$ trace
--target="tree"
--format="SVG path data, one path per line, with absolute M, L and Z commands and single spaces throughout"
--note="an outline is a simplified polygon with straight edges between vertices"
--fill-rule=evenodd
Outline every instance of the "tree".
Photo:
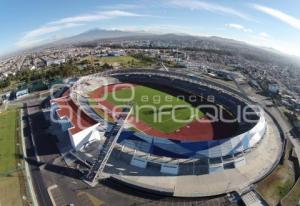
M 108 69 L 112 69 L 113 67 L 107 63 L 104 63 L 102 66 L 102 67 L 104 70 Z
M 4 88 L 9 86 L 10 84 L 10 80 L 8 78 L 4 78 L 6 79 L 0 81 L 0 88 Z

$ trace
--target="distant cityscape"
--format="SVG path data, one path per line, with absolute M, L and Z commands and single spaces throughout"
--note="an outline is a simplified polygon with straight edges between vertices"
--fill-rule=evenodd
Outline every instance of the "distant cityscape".
M 261 86 L 268 82 L 272 83 L 272 90 L 279 92 L 286 97 L 290 95 L 292 102 L 298 101 L 300 93 L 300 87 L 298 83 L 300 80 L 300 66 L 296 64 L 283 62 L 273 61 L 267 58 L 263 60 L 255 57 L 255 54 L 249 55 L 241 53 L 239 56 L 237 50 L 237 55 L 230 51 L 224 50 L 209 41 L 179 37 L 183 41 L 179 41 L 176 36 L 167 40 L 165 36 L 159 39 L 159 35 L 155 41 L 152 37 L 149 40 L 139 37 L 108 39 L 103 39 L 96 41 L 85 43 L 77 43 L 77 45 L 59 47 L 55 46 L 50 48 L 41 49 L 41 48 L 14 56 L 0 59 L 0 79 L 2 80 L 10 75 L 14 75 L 17 71 L 24 70 L 41 70 L 53 65 L 58 65 L 69 62 L 78 62 L 88 57 L 93 57 L 97 58 L 111 56 L 123 56 L 135 54 L 142 54 L 150 58 L 154 58 L 162 62 L 172 62 L 175 66 L 195 70 L 199 72 L 203 72 L 210 69 L 216 71 L 236 70 L 242 72 L 252 84 Z M 85 67 L 92 62 L 87 61 L 81 63 L 81 67 Z M 111 66 L 118 68 L 123 65 L 116 63 Z M 100 65 L 105 62 L 98 61 L 96 65 Z

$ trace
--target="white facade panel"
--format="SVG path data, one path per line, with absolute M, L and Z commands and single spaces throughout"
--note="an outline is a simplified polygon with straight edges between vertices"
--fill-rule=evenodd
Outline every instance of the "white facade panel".
M 139 157 L 133 156 L 132 160 L 131 158 L 131 162 L 130 164 L 137 167 L 142 168 L 146 168 L 147 166 L 148 161 L 146 159 Z
M 98 137 L 100 138 L 101 134 L 101 132 L 103 136 L 104 134 L 104 132 L 102 132 L 97 131 L 97 127 L 98 127 L 100 123 L 98 123 L 94 125 L 79 132 L 73 135 L 69 132 L 71 142 L 74 148 L 74 149 L 79 150 L 85 145 L 88 143 L 93 141 L 97 139 L 94 139 Z M 99 132 L 99 135 L 95 135 L 94 132 Z
M 162 163 L 160 172 L 163 173 L 167 174 L 178 175 L 179 170 L 179 166 L 174 164 L 163 164 Z

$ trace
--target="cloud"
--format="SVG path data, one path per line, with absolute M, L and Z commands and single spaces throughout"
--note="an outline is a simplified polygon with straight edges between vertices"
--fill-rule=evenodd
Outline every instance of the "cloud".
M 206 10 L 214 13 L 218 13 L 227 14 L 238 17 L 244 19 L 248 20 L 252 20 L 250 17 L 243 13 L 230 7 L 225 6 L 218 4 L 195 0 L 187 0 L 183 2 L 184 1 L 178 0 L 171 0 L 170 3 L 176 6 L 193 10 Z
M 143 4 L 142 5 L 140 1 L 138 5 L 137 3 L 135 4 L 126 4 L 122 3 L 109 5 L 101 6 L 98 7 L 101 9 L 116 9 L 127 10 L 136 9 L 143 8 L 147 5 Z
M 300 43 L 300 41 L 294 42 L 287 42 L 286 40 L 280 39 L 275 38 L 264 32 L 262 32 L 256 35 L 252 35 L 243 39 L 242 40 L 259 47 L 272 48 L 286 54 L 300 57 L 300 49 L 298 46 Z
M 262 33 L 259 33 L 259 36 L 263 38 L 265 38 L 265 39 L 270 37 L 270 35 L 264 32 L 260 32 Z
M 42 26 L 32 30 L 25 33 L 23 37 L 16 42 L 16 46 L 20 48 L 24 48 L 37 45 L 43 43 L 45 43 L 50 40 L 53 40 L 52 37 L 49 37 L 50 34 L 63 30 L 75 27 L 83 26 L 89 22 L 91 22 L 122 17 L 131 17 L 144 16 L 139 14 L 124 11 L 116 10 L 112 10 L 110 11 L 97 12 L 95 13 L 75 16 L 64 18 L 54 21 L 47 23 Z
M 50 26 L 50 25 L 40 27 L 31 31 L 27 32 L 24 37 L 25 39 L 32 38 L 46 34 L 58 31 L 63 29 L 75 27 L 83 25 L 84 24 L 69 23 L 64 24 L 58 25 L 54 25 Z
M 300 19 L 298 19 L 283 12 L 282 11 L 260 5 L 256 4 L 253 4 L 253 7 L 257 10 L 269 15 L 280 20 L 281 21 L 295 28 L 300 30 Z
M 252 30 L 248 28 L 245 28 L 243 25 L 231 23 L 230 24 L 226 24 L 224 25 L 228 28 L 235 29 L 245 32 L 252 32 Z
M 68 24 L 54 25 L 45 25 L 25 33 L 25 35 L 20 39 L 16 42 L 16 46 L 22 48 L 24 48 L 32 46 L 37 45 L 43 42 L 45 42 L 50 39 L 46 37 L 45 36 L 45 35 L 62 30 L 74 27 L 82 26 L 84 24 L 66 23 Z
M 80 23 L 96 21 L 101 20 L 110 19 L 118 17 L 131 17 L 144 16 L 142 15 L 130 12 L 122 11 L 118 10 L 114 10 L 112 11 L 108 11 L 100 12 L 93 14 L 84 15 L 78 16 L 69 17 L 61 19 L 56 21 L 50 22 L 50 24 L 56 24 L 75 23 Z
M 40 44 L 47 41 L 47 38 L 35 38 L 33 39 L 22 39 L 16 42 L 16 46 L 20 48 L 25 48 Z
M 105 29 L 113 30 L 117 30 L 133 32 L 140 32 L 158 34 L 166 34 L 171 33 L 182 34 L 198 36 L 208 36 L 208 34 L 204 32 L 197 30 L 193 30 L 195 29 L 188 26 L 177 25 L 171 24 L 153 24 L 151 25 L 129 25 L 131 26 L 125 25 L 118 25 L 114 27 L 107 28 Z M 198 29 L 200 28 L 198 27 L 197 27 Z

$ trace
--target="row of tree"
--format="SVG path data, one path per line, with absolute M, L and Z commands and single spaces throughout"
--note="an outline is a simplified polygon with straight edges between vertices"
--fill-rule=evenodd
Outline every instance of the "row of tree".
M 64 78 L 76 76 L 80 76 L 89 74 L 103 71 L 108 69 L 112 69 L 112 66 L 107 64 L 100 66 L 85 65 L 85 67 L 79 67 L 75 65 L 71 62 L 63 64 L 50 66 L 43 69 L 34 70 L 26 69 L 21 70 L 16 72 L 15 75 L 10 74 L 9 76 L 1 80 L 0 81 L 0 89 L 2 89 L 8 87 L 12 82 L 17 83 L 29 83 L 33 81 L 44 79 L 45 80 L 49 80 L 55 78 Z

